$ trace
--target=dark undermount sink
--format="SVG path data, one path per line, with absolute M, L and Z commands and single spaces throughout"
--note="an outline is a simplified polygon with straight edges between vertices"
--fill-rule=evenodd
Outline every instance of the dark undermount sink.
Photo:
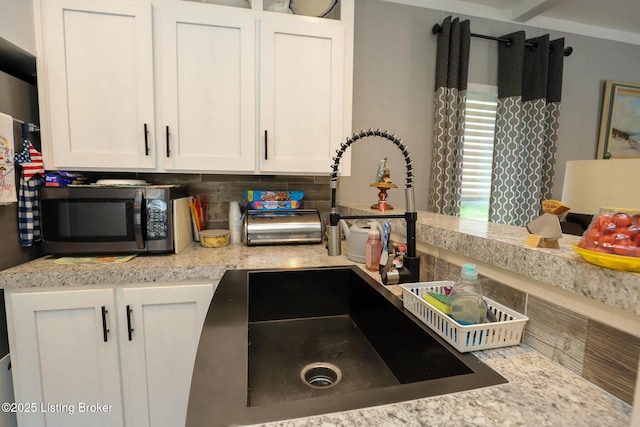
M 366 407 L 461 391 L 503 383 L 505 379 L 471 354 L 460 354 L 403 308 L 402 302 L 357 267 L 272 270 L 239 270 L 226 272 L 215 294 L 205 322 L 196 359 L 186 426 L 236 425 L 272 421 Z

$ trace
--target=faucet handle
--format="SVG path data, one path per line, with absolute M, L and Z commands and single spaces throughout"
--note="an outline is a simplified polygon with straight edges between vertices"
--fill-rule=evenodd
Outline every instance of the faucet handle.
M 393 262 L 396 256 L 395 251 L 393 251 L 393 246 L 390 245 L 388 256 L 388 258 L 383 269 L 381 273 L 381 278 L 384 285 L 388 285 L 395 284 L 399 283 L 400 277 L 398 270 L 393 267 Z
M 334 226 L 330 225 L 326 228 L 328 228 L 328 256 L 337 256 L 341 255 L 340 227 L 337 225 Z

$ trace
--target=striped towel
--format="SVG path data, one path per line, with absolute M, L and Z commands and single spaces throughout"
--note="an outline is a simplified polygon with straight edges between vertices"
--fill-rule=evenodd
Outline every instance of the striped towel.
M 21 244 L 24 247 L 31 246 L 34 242 L 41 241 L 39 199 L 39 188 L 44 182 L 44 170 L 41 153 L 37 151 L 27 138 L 27 130 L 23 124 L 23 150 L 15 155 L 15 161 L 21 165 L 22 171 L 20 182 L 18 200 L 19 204 L 18 209 L 19 233 Z
M 39 189 L 44 182 L 44 178 L 40 175 L 36 175 L 27 181 L 23 175 L 20 180 L 19 193 L 18 215 L 19 229 L 19 234 L 21 246 L 28 247 L 41 240 L 39 200 Z

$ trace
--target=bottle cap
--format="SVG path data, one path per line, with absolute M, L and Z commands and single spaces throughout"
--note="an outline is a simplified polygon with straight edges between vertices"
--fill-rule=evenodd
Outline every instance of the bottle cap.
M 370 228 L 368 232 L 368 236 L 371 237 L 380 237 L 380 234 L 377 228 L 377 227 L 376 223 L 372 222 L 369 223 Z
M 467 263 L 462 266 L 461 276 L 463 277 L 463 278 L 472 280 L 478 278 L 478 274 L 476 270 L 475 265 L 471 263 Z

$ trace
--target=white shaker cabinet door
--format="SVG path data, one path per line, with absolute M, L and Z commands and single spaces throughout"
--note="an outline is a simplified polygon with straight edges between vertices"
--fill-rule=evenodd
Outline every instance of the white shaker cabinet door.
M 150 1 L 41 0 L 43 60 L 44 70 L 39 70 L 47 94 L 44 111 L 48 112 L 49 144 L 53 153 L 53 165 L 46 165 L 50 168 L 114 170 L 129 168 L 143 169 L 156 167 L 153 140 L 154 117 L 152 31 L 151 8 Z
M 291 20 L 289 15 L 264 14 L 260 23 L 260 170 L 264 172 L 305 173 L 328 173 L 336 150 L 343 138 L 344 62 L 344 25 L 339 21 L 309 19 L 305 20 Z
M 213 294 L 213 283 L 203 284 L 189 284 L 174 286 L 140 287 L 118 289 L 122 296 L 120 323 L 122 327 L 120 339 L 123 352 L 122 368 L 125 393 L 125 411 L 128 425 L 139 427 L 149 426 L 158 427 L 168 427 L 183 426 L 185 422 L 193 368 L 201 331 Z
M 175 1 L 158 3 L 159 27 L 156 49 L 160 58 L 160 80 L 159 89 L 161 117 L 158 121 L 158 134 L 160 138 L 165 170 L 251 172 L 255 170 L 256 65 L 255 17 L 252 11 L 228 7 Z
M 74 427 L 95 426 L 113 427 L 123 425 L 123 417 L 114 296 L 112 288 L 53 292 L 16 293 L 10 296 L 11 312 L 8 316 L 13 370 L 15 401 L 32 405 L 17 412 L 18 426 Z

